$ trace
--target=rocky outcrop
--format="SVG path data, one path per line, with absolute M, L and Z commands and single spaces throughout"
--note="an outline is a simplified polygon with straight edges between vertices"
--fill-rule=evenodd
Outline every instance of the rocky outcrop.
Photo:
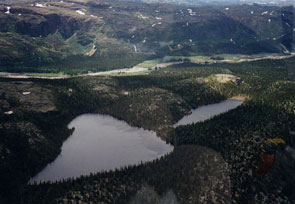
M 0 88 L 0 92 L 2 92 L 1 97 L 0 103 L 4 105 L 2 107 L 2 111 L 6 111 L 15 110 L 13 111 L 21 110 L 28 111 L 39 112 L 43 113 L 51 111 L 57 111 L 54 101 L 53 94 L 49 89 L 43 88 L 37 85 L 32 82 L 11 82 L 9 83 L 1 82 Z
M 70 16 L 55 14 L 56 13 L 51 13 L 45 16 L 39 14 L 31 16 L 28 18 L 17 20 L 15 24 L 15 28 L 16 32 L 24 35 L 28 35 L 32 37 L 45 37 L 50 34 L 59 33 L 66 39 L 70 37 L 78 30 L 82 30 L 86 31 L 92 28 L 94 22 L 83 18 L 75 18 Z

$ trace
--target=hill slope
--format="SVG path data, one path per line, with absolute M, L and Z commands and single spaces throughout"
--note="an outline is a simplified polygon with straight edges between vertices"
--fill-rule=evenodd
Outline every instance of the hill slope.
M 68 0 L 44 2 L 28 1 L 0 3 L 0 67 L 1 71 L 29 72 L 33 71 L 44 72 L 52 71 L 76 72 L 105 70 L 132 66 L 150 57 L 170 55 L 196 55 L 200 54 L 211 55 L 223 53 L 233 53 L 252 54 L 264 52 L 273 53 L 288 52 L 293 50 L 294 22 L 293 7 L 284 7 L 249 5 L 237 5 L 228 7 L 222 6 L 190 7 L 160 4 L 149 4 L 129 2 L 103 1 L 93 1 Z

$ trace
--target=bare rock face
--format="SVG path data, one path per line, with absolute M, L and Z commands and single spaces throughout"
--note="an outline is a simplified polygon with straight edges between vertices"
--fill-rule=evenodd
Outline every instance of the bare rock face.
M 91 22 L 89 21 L 84 22 L 83 20 L 67 16 L 62 16 L 57 14 L 51 13 L 50 14 L 42 16 L 38 19 L 39 21 L 38 22 L 34 21 L 35 16 L 32 17 L 32 18 L 20 20 L 15 23 L 15 28 L 18 33 L 31 36 L 31 37 L 48 36 L 49 34 L 53 34 L 57 32 L 60 32 L 62 36 L 66 39 L 73 35 L 75 31 L 79 29 L 84 30 L 86 30 L 90 28 Z
M 41 87 L 37 85 L 32 82 L 15 82 L 9 83 L 1 82 L 0 88 L 0 92 L 3 92 L 0 102 L 4 106 L 1 106 L 3 110 L 1 111 L 5 111 L 16 110 L 21 109 L 26 111 L 43 112 L 43 113 L 51 111 L 57 111 L 56 106 L 54 105 L 52 92 L 48 89 Z
M 234 83 L 237 85 L 239 85 L 244 81 L 241 78 L 230 74 L 218 74 L 214 75 L 216 81 L 220 82 L 221 83 L 233 82 Z

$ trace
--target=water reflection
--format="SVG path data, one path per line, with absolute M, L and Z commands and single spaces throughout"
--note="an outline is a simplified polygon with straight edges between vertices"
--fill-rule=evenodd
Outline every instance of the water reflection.
M 176 127 L 182 125 L 186 125 L 199 122 L 204 121 L 211 118 L 216 115 L 226 112 L 237 107 L 243 103 L 245 101 L 241 100 L 230 99 L 219 103 L 202 106 L 196 109 L 192 110 L 192 113 L 189 115 L 185 116 L 174 125 L 174 127 Z
M 162 156 L 173 150 L 172 146 L 167 144 L 159 138 L 158 138 L 154 132 L 148 131 L 141 128 L 136 128 L 129 126 L 126 122 L 118 120 L 110 116 L 105 116 L 97 114 L 85 114 L 76 118 L 69 124 L 69 128 L 75 127 L 75 131 L 71 137 L 63 143 L 62 152 L 54 162 L 49 165 L 37 175 L 30 180 L 30 183 L 42 181 L 53 181 L 71 177 L 77 177 L 81 175 L 86 175 L 92 172 L 96 172 L 106 170 L 113 169 L 128 165 L 137 164 L 141 162 L 153 160 Z

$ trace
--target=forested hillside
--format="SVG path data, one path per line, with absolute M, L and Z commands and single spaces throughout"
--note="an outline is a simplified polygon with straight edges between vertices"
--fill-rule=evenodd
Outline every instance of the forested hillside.
M 2 102 L 6 101 L 10 105 L 1 111 L 2 158 L 4 158 L 0 172 L 10 172 L 0 179 L 5 182 L 2 191 L 7 199 L 25 203 L 43 203 L 96 202 L 115 203 L 120 201 L 128 203 L 151 194 L 156 203 L 168 197 L 180 203 L 195 202 L 206 203 L 220 199 L 226 202 L 246 203 L 250 200 L 254 203 L 276 203 L 278 199 L 285 203 L 292 203 L 294 198 L 291 168 L 294 161 L 285 150 L 285 146 L 294 147 L 294 141 L 290 133 L 294 130 L 294 69 L 292 65 L 294 58 L 280 60 L 262 60 L 253 62 L 205 64 L 184 63 L 153 71 L 149 75 L 85 77 L 66 80 L 30 80 L 29 85 L 24 82 L 12 82 L 6 79 L 1 79 L 1 87 L 8 86 L 17 88 L 2 89 Z M 106 173 L 98 173 L 75 180 L 62 181 L 52 184 L 26 185 L 26 181 L 46 164 L 57 156 L 62 142 L 70 133 L 66 128 L 66 124 L 77 115 L 89 112 L 95 112 L 112 115 L 133 125 L 156 131 L 159 136 L 175 145 L 175 152 L 157 161 Z M 192 109 L 204 104 L 213 103 L 238 95 L 243 96 L 247 99 L 243 105 L 227 113 L 215 117 L 211 120 L 201 123 L 173 128 L 172 125 Z M 39 87 L 44 90 L 42 95 L 49 100 L 42 109 L 28 109 L 32 103 L 13 90 L 30 89 L 34 96 L 39 94 Z M 277 156 L 272 168 L 262 175 L 257 173 L 260 152 L 271 152 Z M 231 81 L 225 82 L 218 81 L 218 74 L 240 77 L 244 83 L 238 84 Z M 285 142 L 278 146 L 269 142 L 278 137 Z M 5 115 L 3 111 L 14 110 L 13 115 Z M 30 132 L 25 132 L 27 124 L 31 127 Z M 214 180 L 203 180 L 207 175 Z M 212 166 L 221 165 L 220 168 L 211 169 Z M 43 148 L 36 149 L 36 143 Z M 202 156 L 197 152 L 207 152 Z M 59 117 L 52 111 L 58 111 Z M 220 190 L 227 193 L 218 194 Z M 19 191 L 11 191 L 17 187 Z M 212 191 L 217 193 L 212 196 Z M 17 165 L 18 169 L 12 168 Z
M 131 67 L 146 59 L 171 55 L 181 56 L 206 55 L 211 56 L 224 53 L 231 54 L 282 53 L 287 54 L 294 50 L 294 8 L 290 6 L 241 5 L 223 6 L 186 6 L 162 4 L 147 4 L 132 2 L 102 1 L 69 1 L 8 1 L 0 4 L 0 70 L 11 72 L 54 72 L 77 73 Z

